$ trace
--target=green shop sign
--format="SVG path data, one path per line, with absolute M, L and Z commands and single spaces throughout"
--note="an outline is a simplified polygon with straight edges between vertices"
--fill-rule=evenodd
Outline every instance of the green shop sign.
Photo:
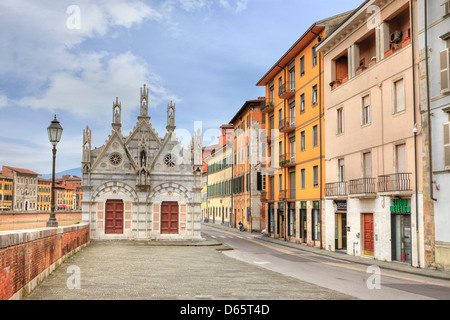
M 410 214 L 411 212 L 411 207 L 409 203 L 410 200 L 406 199 L 394 199 L 392 200 L 392 204 L 390 207 L 390 212 L 393 213 L 397 213 Z

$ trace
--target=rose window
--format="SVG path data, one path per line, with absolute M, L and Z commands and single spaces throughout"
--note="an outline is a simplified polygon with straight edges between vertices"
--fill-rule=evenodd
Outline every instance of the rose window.
M 118 153 L 114 153 L 110 155 L 109 159 L 112 165 L 117 166 L 122 162 L 122 156 Z
M 167 154 L 164 158 L 164 162 L 166 165 L 166 166 L 171 168 L 175 167 L 176 162 L 175 161 L 175 157 L 174 155 L 169 153 L 170 154 Z

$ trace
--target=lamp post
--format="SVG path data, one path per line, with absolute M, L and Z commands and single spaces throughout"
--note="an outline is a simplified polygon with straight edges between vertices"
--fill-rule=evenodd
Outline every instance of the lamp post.
M 49 140 L 53 146 L 53 158 L 52 177 L 52 181 L 51 204 L 51 211 L 49 220 L 47 222 L 47 227 L 58 227 L 58 223 L 55 216 L 55 169 L 56 151 L 56 146 L 60 140 L 62 135 L 63 129 L 58 120 L 57 121 L 56 116 L 47 129 Z

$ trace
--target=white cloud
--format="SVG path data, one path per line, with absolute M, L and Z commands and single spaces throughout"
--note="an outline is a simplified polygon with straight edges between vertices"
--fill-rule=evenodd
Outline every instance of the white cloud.
M 101 51 L 86 51 L 79 45 L 88 40 L 111 35 L 121 28 L 129 29 L 142 24 L 144 20 L 162 21 L 164 15 L 142 1 L 112 0 L 101 0 L 94 2 L 86 0 L 77 0 L 75 5 L 68 1 L 60 1 L 55 5 L 54 1 L 44 0 L 38 2 L 29 0 L 6 0 L 0 3 L 0 30 L 9 30 L 4 36 L 0 36 L 0 46 L 9 49 L 0 51 L 0 75 L 11 74 L 23 83 L 27 83 L 29 89 L 25 96 L 10 101 L 15 102 L 19 106 L 52 110 L 66 110 L 79 116 L 88 117 L 104 111 L 118 95 L 124 105 L 135 106 L 139 105 L 139 88 L 146 82 L 152 98 L 150 107 L 167 99 L 179 100 L 176 96 L 169 94 L 159 76 L 151 72 L 149 66 L 140 58 L 129 51 L 120 53 Z M 8 102 L 7 98 L 0 93 L 0 108 Z M 80 28 L 69 28 L 73 22 L 78 20 Z M 72 20 L 74 14 L 79 14 L 79 19 Z
M 4 107 L 8 105 L 8 99 L 4 94 L 3 96 L 0 92 L 0 108 Z
M 139 106 L 139 89 L 145 82 L 150 90 L 150 107 L 154 107 L 158 104 L 168 100 L 180 101 L 177 97 L 170 94 L 163 84 L 159 76 L 150 72 L 146 63 L 141 59 L 130 52 L 125 53 L 113 56 L 106 53 L 90 55 L 90 59 L 86 56 L 76 62 L 82 72 L 77 73 L 65 72 L 56 73 L 51 77 L 49 87 L 42 96 L 28 96 L 17 101 L 18 105 L 31 107 L 37 109 L 41 108 L 53 110 L 59 109 L 68 111 L 82 117 L 89 117 L 103 115 L 108 112 L 117 95 L 123 107 L 132 108 Z

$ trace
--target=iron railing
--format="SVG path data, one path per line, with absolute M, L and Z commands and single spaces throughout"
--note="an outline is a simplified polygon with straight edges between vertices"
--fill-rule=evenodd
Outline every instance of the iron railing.
M 295 130 L 295 117 L 291 117 L 289 118 L 285 118 L 279 121 L 279 131 L 284 132 L 290 132 Z
M 362 178 L 360 179 L 350 180 L 349 183 L 349 194 L 375 194 L 376 192 L 376 178 Z
M 287 82 L 286 82 L 279 87 L 279 97 L 283 99 L 288 99 L 295 95 L 295 82 L 293 81 L 289 81 Z
M 411 181 L 412 173 L 395 173 L 397 174 L 383 175 L 378 177 L 378 192 L 385 192 L 406 191 L 412 191 L 411 186 Z
M 347 182 L 336 182 L 334 183 L 326 183 L 325 186 L 325 196 L 346 196 L 347 194 Z
M 286 154 L 280 155 L 279 160 L 279 166 L 282 167 L 290 167 L 295 165 L 296 159 L 295 161 L 296 154 L 294 153 L 288 153 Z

